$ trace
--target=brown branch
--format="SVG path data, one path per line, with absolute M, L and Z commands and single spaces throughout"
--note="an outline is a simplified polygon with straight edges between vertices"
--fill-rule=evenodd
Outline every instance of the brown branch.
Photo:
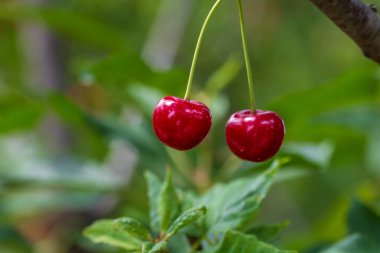
M 380 17 L 377 13 L 377 8 L 373 5 L 368 5 L 359 0 L 309 0 L 315 5 L 327 16 L 342 30 L 353 39 L 367 57 L 380 64 Z

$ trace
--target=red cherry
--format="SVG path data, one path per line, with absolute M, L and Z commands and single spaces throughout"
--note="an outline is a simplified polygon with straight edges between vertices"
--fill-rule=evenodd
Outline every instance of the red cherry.
M 226 126 L 226 134 L 227 144 L 233 153 L 242 159 L 254 162 L 261 162 L 269 159 L 275 155 L 281 147 L 285 133 L 285 128 L 284 123 L 280 116 L 274 112 L 270 111 L 257 110 L 255 113 L 250 110 L 243 110 L 233 114 L 229 119 Z
M 167 96 L 159 101 L 154 111 L 152 120 L 155 133 L 160 141 L 169 146 L 175 149 L 182 150 L 188 150 L 193 148 L 199 144 L 206 136 L 210 129 L 212 120 L 210 112 L 207 106 L 202 103 L 192 100 L 186 100 L 171 96 Z

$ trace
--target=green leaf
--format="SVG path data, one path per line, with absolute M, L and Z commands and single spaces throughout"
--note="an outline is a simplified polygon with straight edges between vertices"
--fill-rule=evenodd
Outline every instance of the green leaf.
M 199 200 L 199 204 L 207 206 L 208 212 L 206 216 L 206 230 L 213 233 L 224 232 L 233 229 L 244 229 L 244 227 L 249 226 L 273 182 L 274 176 L 285 160 L 275 160 L 269 169 L 262 174 L 258 176 L 235 180 L 228 184 L 220 184 L 215 186 Z
M 374 210 L 357 200 L 354 200 L 348 214 L 348 225 L 350 233 L 361 233 L 373 238 L 376 241 L 380 241 L 380 215 L 374 211 Z
M 162 187 L 162 183 L 158 177 L 149 171 L 145 173 L 145 177 L 147 182 L 148 188 L 148 192 L 150 211 L 150 226 L 153 231 L 158 232 L 160 231 L 160 220 L 158 210 L 158 201 L 160 193 Z
M 136 220 L 131 218 L 125 217 L 121 218 L 119 218 L 113 221 L 115 224 L 115 229 L 122 230 L 126 232 L 132 236 L 140 239 L 148 241 L 152 240 L 151 236 L 146 228 L 146 227 Z
M 380 244 L 377 243 L 366 236 L 361 234 L 353 234 L 347 238 L 340 242 L 339 242 L 326 250 L 325 250 L 320 253 L 379 253 L 380 251 Z
M 200 206 L 202 207 L 197 207 L 189 210 L 185 212 L 176 219 L 173 223 L 168 230 L 166 238 L 169 238 L 176 234 L 179 230 L 196 222 L 201 218 L 205 216 L 207 209 L 205 206 Z
M 118 223 L 115 227 L 115 223 L 114 220 L 99 220 L 94 223 L 88 227 L 84 230 L 84 235 L 91 240 L 96 243 L 102 243 L 107 244 L 111 246 L 118 247 L 130 251 L 134 251 L 141 250 L 142 246 L 142 242 L 126 231 L 118 229 Z
M 223 241 L 219 246 L 213 253 L 295 253 L 295 251 L 291 251 L 281 250 L 274 247 L 266 243 L 260 241 L 254 236 L 250 235 L 246 235 L 242 233 L 233 231 L 229 231 L 224 237 Z
M 164 241 L 162 241 L 158 243 L 153 246 L 153 248 L 147 253 L 158 253 L 167 252 L 165 251 L 167 248 L 167 243 Z
M 172 182 L 172 173 L 169 169 L 167 172 L 166 178 L 161 189 L 158 201 L 159 202 L 158 207 L 158 212 L 160 219 L 161 231 L 166 232 L 168 227 L 175 218 L 178 212 L 179 203 L 178 202 L 178 198 L 175 187 L 174 186 Z
M 284 229 L 289 225 L 289 221 L 285 221 L 274 225 L 264 225 L 256 226 L 249 230 L 247 233 L 255 235 L 259 240 L 265 241 L 267 242 L 275 238 L 278 234 L 280 232 Z

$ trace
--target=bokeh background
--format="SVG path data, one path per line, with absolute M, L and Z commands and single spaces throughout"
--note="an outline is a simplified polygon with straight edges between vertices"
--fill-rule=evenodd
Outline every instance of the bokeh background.
M 175 171 L 176 185 L 202 192 L 215 182 L 224 182 L 260 171 L 268 165 L 242 162 L 230 154 L 224 139 L 224 126 L 227 118 L 234 111 L 247 108 L 249 104 L 236 5 L 235 1 L 225 0 L 210 24 L 200 54 L 192 97 L 207 103 L 213 112 L 213 128 L 206 140 L 196 149 L 186 153 L 169 150 L 157 141 L 152 131 L 150 119 L 153 108 L 159 99 L 166 95 L 183 96 L 188 72 L 199 30 L 213 1 L 189 0 L 1 0 L 0 8 L 0 252 L 5 253 L 51 253 L 118 252 L 103 246 L 95 246 L 81 236 L 82 229 L 96 219 L 129 215 L 147 223 L 148 209 L 143 171 L 150 170 L 162 176 L 168 165 Z M 347 232 L 346 217 L 351 201 L 356 198 L 380 211 L 379 193 L 380 163 L 380 69 L 376 64 L 366 59 L 352 41 L 339 30 L 308 1 L 262 0 L 246 0 L 245 5 L 249 45 L 255 82 L 258 108 L 276 110 L 285 120 L 287 128 L 286 142 L 279 156 L 289 156 L 293 159 L 281 172 L 263 207 L 258 221 L 271 224 L 287 220 L 292 222 L 274 243 L 282 247 L 308 252 L 344 237 Z

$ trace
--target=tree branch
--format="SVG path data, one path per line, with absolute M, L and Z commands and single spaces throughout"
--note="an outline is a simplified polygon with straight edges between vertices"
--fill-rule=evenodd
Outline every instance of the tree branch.
M 342 30 L 356 42 L 356 43 L 361 49 L 364 55 L 380 64 L 380 17 L 377 13 L 377 8 L 373 5 L 368 5 L 360 0 L 309 0 L 315 5 L 337 25 Z

